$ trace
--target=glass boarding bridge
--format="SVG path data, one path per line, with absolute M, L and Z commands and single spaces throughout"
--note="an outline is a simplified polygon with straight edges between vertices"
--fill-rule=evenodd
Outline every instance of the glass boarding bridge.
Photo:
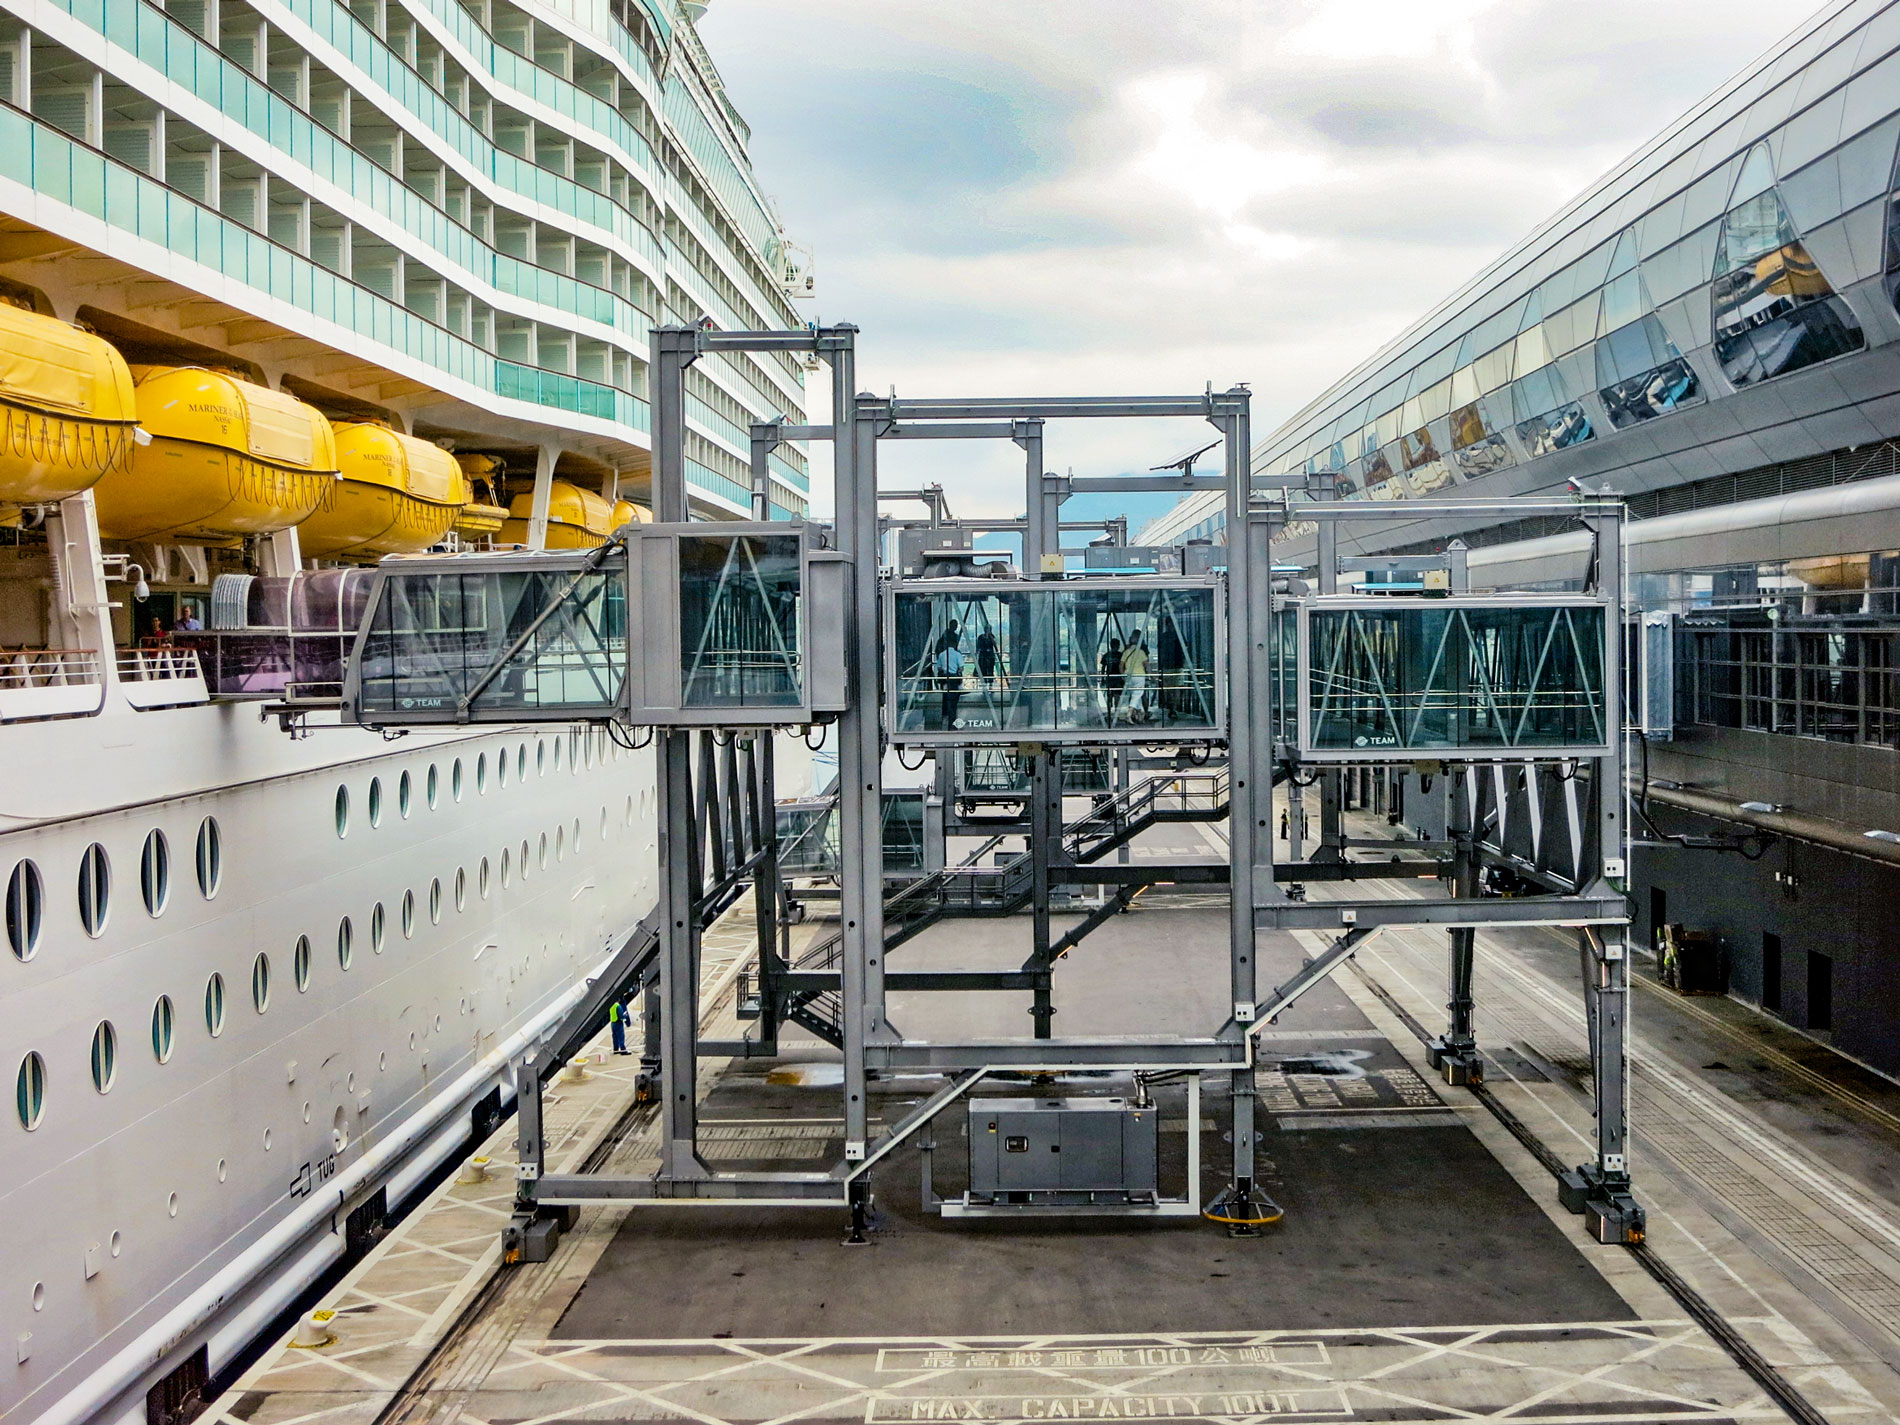
M 779 845 L 778 860 L 781 873 L 792 876 L 835 877 L 843 874 L 835 796 L 777 802 L 775 809 Z M 917 789 L 885 790 L 881 816 L 884 863 L 886 875 L 920 875 L 929 869 L 926 844 L 925 791 Z
M 1518 594 L 1448 598 L 1392 596 L 1318 596 L 1292 604 L 1297 642 L 1295 684 L 1299 757 L 1304 761 L 1364 761 L 1385 751 L 1396 756 L 1562 759 L 1606 756 L 1612 728 L 1604 674 L 1608 659 L 1605 601 L 1590 595 Z
M 345 688 L 345 706 L 355 721 L 372 725 L 606 721 L 655 726 L 799 726 L 844 707 L 843 561 L 808 524 L 698 523 L 630 526 L 622 541 L 595 550 L 397 558 L 379 564 Z
M 887 587 L 885 626 L 887 730 L 894 745 L 962 745 L 1032 741 L 1093 745 L 1225 738 L 1223 591 L 1216 577 L 1123 576 L 1047 581 L 980 579 L 901 580 Z

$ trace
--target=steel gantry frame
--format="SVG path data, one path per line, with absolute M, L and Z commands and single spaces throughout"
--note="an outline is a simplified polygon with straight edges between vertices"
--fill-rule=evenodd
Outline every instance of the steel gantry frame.
M 656 728 L 662 895 L 645 959 L 629 950 L 616 970 L 657 976 L 655 1040 L 662 1149 L 658 1173 L 638 1178 L 546 1173 L 537 1112 L 524 1103 L 517 1232 L 590 1199 L 847 1206 L 851 1240 L 864 1240 L 873 1167 L 992 1072 L 1085 1069 L 1229 1074 L 1232 1121 L 1229 1180 L 1209 1213 L 1244 1234 L 1271 1217 L 1255 1179 L 1254 1035 L 1389 925 L 1444 925 L 1450 930 L 1451 1026 L 1434 1054 L 1473 1078 L 1482 1072 L 1470 1013 L 1473 931 L 1489 924 L 1549 924 L 1579 929 L 1598 1095 L 1598 1155 L 1565 1182 L 1565 1200 L 1589 1211 L 1606 1241 L 1640 1234 L 1643 1215 L 1630 1196 L 1625 1150 L 1626 900 L 1623 895 L 1622 738 L 1592 767 L 1593 870 L 1566 892 L 1495 900 L 1476 895 L 1483 829 L 1471 814 L 1455 836 L 1451 898 L 1307 900 L 1304 885 L 1394 875 L 1388 863 L 1352 863 L 1334 830 L 1317 861 L 1274 864 L 1272 788 L 1296 767 L 1300 749 L 1287 720 L 1280 626 L 1299 590 L 1273 576 L 1272 539 L 1293 520 L 1313 520 L 1321 530 L 1320 592 L 1336 590 L 1339 524 L 1405 516 L 1389 505 L 1273 498 L 1283 482 L 1254 480 L 1250 466 L 1250 392 L 1243 386 L 1184 397 L 924 400 L 856 394 L 855 327 L 840 325 L 795 332 L 721 332 L 694 325 L 653 332 L 654 512 L 661 523 L 685 522 L 685 371 L 706 353 L 783 351 L 814 355 L 832 367 L 832 420 L 827 424 L 759 423 L 751 430 L 754 510 L 765 504 L 768 455 L 781 440 L 831 440 L 836 494 L 834 545 L 848 565 L 841 619 L 849 692 L 838 722 L 839 932 L 822 975 L 779 959 L 776 848 L 765 842 L 743 868 L 774 883 L 761 894 L 763 1040 L 710 1044 L 699 1040 L 699 940 L 705 892 L 694 857 L 711 793 L 703 772 L 696 792 L 691 733 L 667 725 Z M 906 987 L 1031 989 L 1033 1035 L 944 1042 L 909 1038 L 888 1019 L 882 815 L 879 444 L 892 439 L 1011 439 L 1025 450 L 1024 562 L 1035 577 L 1062 580 L 1060 503 L 1075 489 L 1223 488 L 1231 547 L 1224 581 L 1228 864 L 1080 864 L 1065 853 L 1059 746 L 1083 735 L 1053 736 L 1032 746 L 1028 839 L 1035 927 L 1025 972 L 986 976 L 950 971 L 906 973 Z M 1193 879 L 1229 884 L 1229 1014 L 1200 1034 L 1103 1037 L 1053 1034 L 1050 980 L 1060 948 L 1048 926 L 1049 889 L 1060 884 L 1126 886 Z M 778 992 L 794 983 L 837 994 L 836 1038 L 842 1054 L 843 1159 L 822 1171 L 715 1171 L 698 1153 L 697 1061 L 707 1053 L 775 1053 Z M 1082 482 L 1044 470 L 1043 427 L 1048 420 L 1200 418 L 1214 426 L 1224 458 L 1220 476 L 1155 474 Z M 1597 535 L 1594 585 L 1609 630 L 1621 629 L 1621 504 L 1589 499 L 1484 504 L 1481 513 L 1561 513 L 1579 518 Z M 867 1086 L 874 1074 L 896 1070 L 944 1073 L 945 1088 L 879 1135 L 871 1134 Z M 1335 938 L 1288 981 L 1262 994 L 1254 954 L 1259 932 L 1305 929 Z M 1620 716 L 1620 637 L 1606 639 L 1606 704 Z M 757 762 L 765 804 L 771 805 L 770 756 Z M 539 1083 L 554 1067 L 544 1059 L 525 1082 Z M 936 523 L 944 498 L 926 498 Z M 1199 1211 L 1199 1182 L 1186 1195 Z

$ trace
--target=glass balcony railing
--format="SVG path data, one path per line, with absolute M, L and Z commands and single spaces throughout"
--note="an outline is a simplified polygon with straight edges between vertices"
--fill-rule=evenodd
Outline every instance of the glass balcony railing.
M 1192 740 L 1225 737 L 1219 601 L 1212 581 L 1147 577 L 1063 581 L 932 580 L 892 586 L 887 629 L 888 728 L 894 740 L 919 743 L 1043 740 L 1086 742 Z
M 1299 740 L 1303 756 L 1360 761 L 1383 753 L 1490 756 L 1517 751 L 1543 756 L 1588 755 L 1605 747 L 1612 723 L 1605 694 L 1604 605 L 1586 597 L 1523 597 L 1494 601 L 1380 598 L 1313 599 L 1300 604 Z
M 89 215 L 321 321 L 330 322 L 443 375 L 500 396 L 574 414 L 601 418 L 643 433 L 649 429 L 648 405 L 630 393 L 561 373 L 500 360 L 482 348 L 162 184 L 7 105 L 0 105 L 0 173 L 49 199 Z M 748 492 L 718 476 L 715 492 L 743 501 Z

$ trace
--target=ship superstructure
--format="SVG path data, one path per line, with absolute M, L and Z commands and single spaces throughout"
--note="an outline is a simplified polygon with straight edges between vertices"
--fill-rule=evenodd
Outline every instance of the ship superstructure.
M 386 741 L 331 714 L 372 564 L 387 554 L 587 548 L 647 512 L 647 333 L 657 323 L 786 327 L 809 280 L 750 169 L 747 132 L 692 26 L 703 6 L 660 0 L 168 0 L 12 0 L 0 4 L 0 737 L 13 770 L 0 809 L 6 952 L 0 954 L 0 1057 L 14 1093 L 0 1130 L 9 1170 L 0 1205 L 19 1224 L 0 1269 L 0 1325 L 12 1349 L 0 1400 L 5 1420 L 165 1419 L 186 1407 L 323 1268 L 366 1245 L 434 1169 L 512 1100 L 509 1060 L 651 907 L 652 759 L 590 730 L 451 728 Z M 754 510 L 748 425 L 803 412 L 804 370 L 790 358 L 731 354 L 698 365 L 687 396 L 688 486 L 694 514 L 720 519 Z M 762 496 L 774 518 L 806 513 L 804 455 L 789 445 L 774 454 Z

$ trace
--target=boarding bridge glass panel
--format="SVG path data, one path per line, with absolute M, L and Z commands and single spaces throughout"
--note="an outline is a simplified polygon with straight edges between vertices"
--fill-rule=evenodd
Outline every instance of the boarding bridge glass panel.
M 698 534 L 679 543 L 682 707 L 708 709 L 798 706 L 802 697 L 802 648 L 798 604 L 801 580 L 800 540 L 795 536 L 718 536 Z
M 776 808 L 780 872 L 788 876 L 838 877 L 842 867 L 835 797 L 780 802 Z M 885 792 L 882 807 L 882 833 L 884 865 L 887 874 L 921 873 L 926 867 L 925 840 L 925 794 L 920 791 Z
M 384 714 L 400 721 L 459 720 L 466 699 L 466 718 L 475 721 L 610 717 L 620 704 L 627 672 L 627 602 L 624 569 L 614 560 L 599 568 L 471 566 L 433 560 L 434 568 L 386 569 L 358 655 L 358 716 L 369 722 Z
M 1604 610 L 1602 604 L 1580 599 L 1509 604 L 1453 600 L 1364 599 L 1302 605 L 1303 680 L 1300 714 L 1302 755 L 1362 759 L 1382 752 L 1493 755 L 1520 750 L 1545 755 L 1567 751 L 1583 754 L 1606 746 Z
M 1146 742 L 1224 736 L 1220 612 L 1214 581 L 1137 578 L 1040 583 L 984 580 L 924 581 L 893 590 L 887 627 L 888 728 L 894 740 L 907 743 L 980 743 L 986 741 Z

